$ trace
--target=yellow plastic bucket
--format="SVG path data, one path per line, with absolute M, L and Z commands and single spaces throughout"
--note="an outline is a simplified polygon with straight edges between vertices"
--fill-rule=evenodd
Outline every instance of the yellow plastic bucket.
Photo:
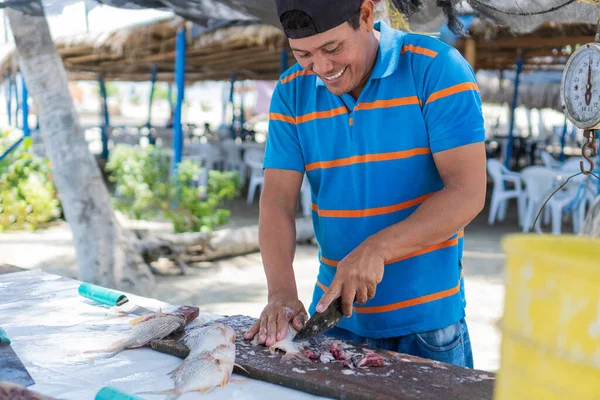
M 503 249 L 507 256 L 505 306 L 502 321 L 502 335 L 501 363 L 497 376 L 495 391 L 495 400 L 556 400 L 560 399 L 579 400 L 600 400 L 600 240 L 573 236 L 510 235 L 503 242 Z

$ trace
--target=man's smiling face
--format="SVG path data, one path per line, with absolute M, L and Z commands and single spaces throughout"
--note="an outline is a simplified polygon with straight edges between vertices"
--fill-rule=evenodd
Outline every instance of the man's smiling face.
M 361 15 L 360 27 L 356 30 L 348 23 L 344 23 L 325 32 L 306 38 L 288 40 L 296 58 L 303 68 L 313 72 L 323 80 L 327 88 L 335 95 L 341 95 L 349 92 L 361 85 L 370 68 L 369 59 L 366 53 L 372 33 L 372 21 L 365 21 Z

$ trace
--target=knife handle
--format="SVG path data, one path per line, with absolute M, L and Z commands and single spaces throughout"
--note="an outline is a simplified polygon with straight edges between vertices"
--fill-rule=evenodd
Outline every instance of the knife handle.
M 96 395 L 94 400 L 144 400 L 137 396 L 126 393 L 119 390 L 110 386 L 106 386 L 101 389 Z
M 0 345 L 3 344 L 10 344 L 11 342 L 6 333 L 1 327 L 0 330 Z
M 83 282 L 85 283 L 81 283 L 78 289 L 78 293 L 82 296 L 88 298 L 97 302 L 103 304 L 110 306 L 119 306 L 125 304 L 128 300 L 124 294 L 111 290 L 98 286 Z

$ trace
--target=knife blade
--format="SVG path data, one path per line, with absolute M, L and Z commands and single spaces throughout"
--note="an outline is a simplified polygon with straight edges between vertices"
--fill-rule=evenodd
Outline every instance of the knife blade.
M 129 301 L 125 294 L 88 283 L 84 282 L 79 285 L 78 294 L 82 296 L 99 303 L 115 308 L 115 311 L 142 316 L 150 314 L 155 314 L 156 312 L 133 303 Z
M 11 346 L 11 341 L 4 330 L 0 327 L 0 376 L 4 382 L 5 381 L 27 387 L 33 385 L 35 383 L 31 376 Z
M 315 337 L 320 335 L 336 326 L 339 323 L 343 316 L 342 309 L 341 297 L 339 297 L 331 302 L 327 309 L 323 312 L 313 314 L 304 326 L 292 340 L 294 342 L 307 341 Z

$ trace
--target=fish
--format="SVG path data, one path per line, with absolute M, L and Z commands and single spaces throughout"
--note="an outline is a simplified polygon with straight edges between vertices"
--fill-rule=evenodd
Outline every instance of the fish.
M 137 394 L 151 394 L 168 395 L 167 400 L 175 400 L 187 393 L 192 392 L 208 393 L 219 386 L 223 387 L 229 383 L 235 362 L 235 343 L 229 343 L 220 345 L 212 351 L 191 351 L 182 364 L 168 374 L 174 379 L 174 388 L 168 390 L 156 392 L 143 392 Z
M 135 323 L 129 336 L 112 344 L 108 349 L 92 351 L 87 351 L 84 353 L 107 353 L 106 358 L 110 358 L 124 350 L 142 347 L 154 340 L 163 338 L 183 327 L 186 323 L 185 317 L 178 314 L 162 313 L 160 310 L 157 314 L 149 316 L 141 321 Z
M 272 353 L 276 353 L 278 349 L 285 353 L 282 357 L 281 361 L 288 361 L 294 359 L 299 359 L 305 361 L 309 360 L 302 352 L 304 346 L 300 343 L 292 342 L 293 338 L 297 335 L 298 331 L 289 323 L 285 338 L 277 342 L 268 348 Z M 256 345 L 258 339 L 258 335 L 256 335 L 254 340 Z
M 223 387 L 229 383 L 234 366 L 242 367 L 235 363 L 236 353 L 236 346 L 235 342 L 236 334 L 232 328 L 221 323 L 199 326 L 189 329 L 180 341 L 191 351 L 180 365 L 168 374 L 174 381 L 174 389 L 157 392 L 143 392 L 137 394 L 151 394 L 168 395 L 168 400 L 175 400 L 189 392 L 196 392 L 207 393 L 219 386 Z
M 53 400 L 53 398 L 45 396 L 35 392 L 29 390 L 25 387 L 8 382 L 0 382 L 0 399 L 29 400 Z
M 222 345 L 226 345 L 231 343 L 235 343 L 236 333 L 231 327 L 221 323 L 215 323 L 213 324 L 195 327 L 188 330 L 180 341 L 182 343 L 192 352 L 212 351 Z

